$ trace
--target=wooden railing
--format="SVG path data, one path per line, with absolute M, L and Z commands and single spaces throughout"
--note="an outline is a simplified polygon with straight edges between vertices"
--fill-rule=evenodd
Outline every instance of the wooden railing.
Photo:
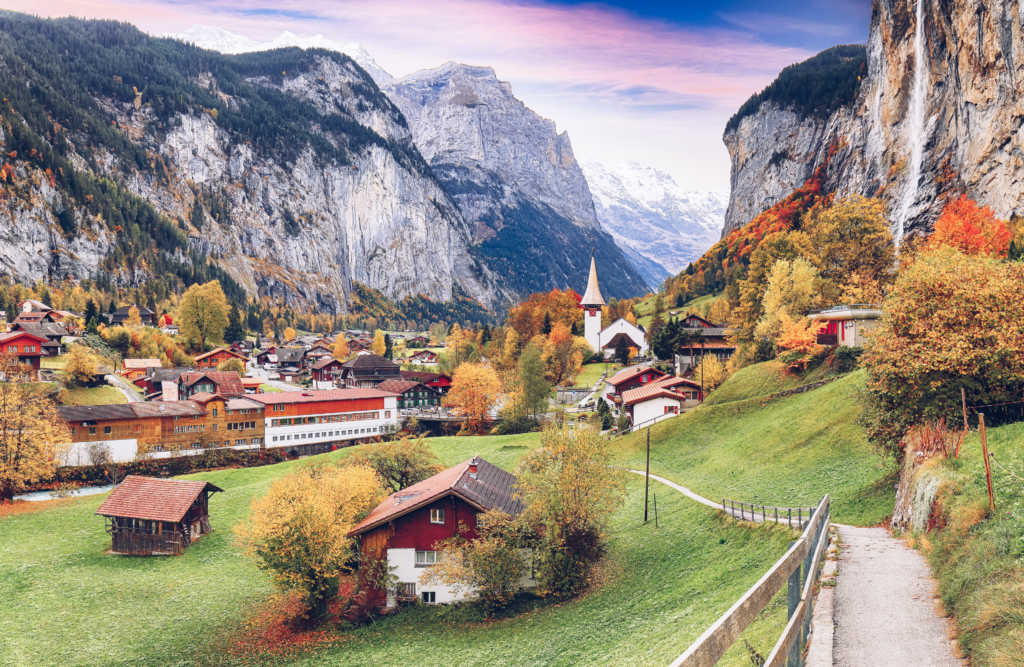
M 769 604 L 784 583 L 788 581 L 788 624 L 764 663 L 764 667 L 802 667 L 802 648 L 809 634 L 814 588 L 827 539 L 821 539 L 828 534 L 830 499 L 827 494 L 819 504 L 806 524 L 800 538 L 791 544 L 786 554 L 722 616 L 676 660 L 671 663 L 671 667 L 713 667 L 732 645 Z
M 786 523 L 792 528 L 795 520 L 797 529 L 802 529 L 806 522 L 810 520 L 816 508 L 796 508 L 768 506 L 722 499 L 722 510 L 736 518 L 746 521 L 749 514 L 751 521 L 756 521 L 760 512 L 761 522 L 772 520 L 778 523 Z

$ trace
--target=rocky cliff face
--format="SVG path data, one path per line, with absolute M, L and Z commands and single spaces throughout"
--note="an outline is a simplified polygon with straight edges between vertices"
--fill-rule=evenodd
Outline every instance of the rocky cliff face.
M 652 288 L 656 288 L 666 278 L 683 270 L 717 241 L 720 236 L 729 193 L 719 191 L 689 192 L 680 187 L 670 176 L 651 167 L 630 162 L 612 167 L 589 160 L 582 167 L 594 199 L 598 219 Z
M 498 80 L 492 69 L 451 63 L 435 69 L 422 71 L 382 86 L 408 120 L 418 148 L 457 203 L 463 215 L 474 230 L 474 239 L 508 297 L 557 288 L 573 287 L 583 289 L 589 268 L 589 249 L 595 247 L 604 285 L 614 297 L 632 296 L 646 292 L 646 284 L 598 222 L 590 189 L 574 154 L 567 133 L 558 133 L 553 121 L 540 117 L 513 96 L 510 84 Z
M 868 49 L 868 70 L 856 102 L 835 113 L 820 128 L 765 105 L 724 137 L 733 159 L 733 187 L 726 231 L 743 224 L 766 207 L 779 191 L 796 187 L 814 168 L 827 162 L 827 183 L 841 195 L 856 193 L 887 198 L 895 235 L 928 231 L 950 195 L 963 191 L 1004 218 L 1024 214 L 1020 185 L 1024 172 L 1024 135 L 1020 133 L 1024 111 L 1024 8 L 1020 0 L 878 0 L 874 5 Z M 777 174 L 773 187 L 762 187 L 763 179 L 773 177 L 764 165 L 780 150 L 799 164 Z

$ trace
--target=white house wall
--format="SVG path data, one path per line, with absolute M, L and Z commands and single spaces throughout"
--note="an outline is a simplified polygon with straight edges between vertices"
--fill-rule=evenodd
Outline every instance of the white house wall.
M 664 397 L 658 397 L 633 405 L 633 426 L 644 424 L 649 422 L 653 423 L 653 419 L 665 417 L 665 407 L 675 407 L 682 411 L 681 401 L 677 399 L 672 399 Z
M 265 420 L 265 442 L 267 448 L 334 442 L 341 440 L 352 440 L 380 435 L 382 427 L 395 428 L 398 423 L 397 397 L 384 397 L 384 408 L 372 410 L 364 410 L 349 412 L 330 412 L 300 416 L 305 417 L 323 417 L 331 415 L 346 415 L 361 412 L 377 412 L 381 415 L 376 419 L 368 419 L 353 421 L 341 421 L 315 424 L 280 426 L 272 427 L 272 421 L 281 417 L 274 417 L 273 411 L 267 412 L 268 416 Z M 389 418 L 384 416 L 386 411 L 390 414 Z
M 475 589 L 454 591 L 452 587 L 445 585 L 434 585 L 424 586 L 420 584 L 420 576 L 426 572 L 431 566 L 416 566 L 415 559 L 416 548 L 392 548 L 387 550 L 388 566 L 398 568 L 392 571 L 401 583 L 416 583 L 416 597 L 422 601 L 422 592 L 435 592 L 435 603 L 450 603 L 476 598 Z M 526 566 L 523 575 L 520 580 L 520 586 L 525 589 L 531 589 L 536 587 L 535 574 L 533 568 L 533 551 L 529 549 L 519 549 L 519 554 Z
M 72 443 L 66 454 L 61 459 L 61 466 L 79 466 L 92 465 L 92 460 L 89 454 L 90 447 L 106 447 L 109 452 L 110 460 L 117 463 L 127 463 L 135 460 L 138 452 L 138 439 L 124 439 L 122 440 L 106 440 L 94 442 L 86 442 Z
M 634 346 L 637 347 L 641 355 L 646 355 L 649 349 L 644 332 L 624 319 L 620 318 L 604 329 L 598 334 L 598 346 L 594 348 L 595 352 L 600 351 L 603 346 L 607 344 L 619 333 L 623 333 L 630 337 L 634 342 Z M 615 353 L 611 349 L 605 352 L 606 356 Z

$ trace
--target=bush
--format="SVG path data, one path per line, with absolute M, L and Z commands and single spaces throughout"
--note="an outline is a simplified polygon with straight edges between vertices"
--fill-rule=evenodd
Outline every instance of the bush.
M 515 415 L 501 420 L 492 431 L 492 435 L 509 435 L 526 433 L 538 431 L 541 429 L 540 421 L 525 415 Z
M 827 360 L 827 363 L 830 369 L 838 373 L 847 373 L 855 370 L 863 353 L 863 348 L 859 347 L 852 347 L 840 346 L 833 349 Z

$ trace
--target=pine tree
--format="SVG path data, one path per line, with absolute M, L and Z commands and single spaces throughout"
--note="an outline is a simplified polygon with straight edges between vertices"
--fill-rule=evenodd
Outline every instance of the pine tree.
M 615 356 L 617 361 L 621 364 L 626 364 L 629 358 L 629 346 L 626 340 L 625 336 L 620 336 L 615 348 Z
M 240 313 L 237 307 L 233 305 L 229 313 L 228 324 L 224 334 L 226 342 L 234 342 L 243 340 L 245 337 L 245 333 L 242 327 Z
M 552 323 L 550 313 L 546 312 L 544 317 L 543 324 L 540 332 L 544 335 L 550 334 L 552 327 Z
M 385 350 L 383 356 L 390 360 L 393 360 L 393 342 L 389 334 L 385 332 L 384 336 Z

